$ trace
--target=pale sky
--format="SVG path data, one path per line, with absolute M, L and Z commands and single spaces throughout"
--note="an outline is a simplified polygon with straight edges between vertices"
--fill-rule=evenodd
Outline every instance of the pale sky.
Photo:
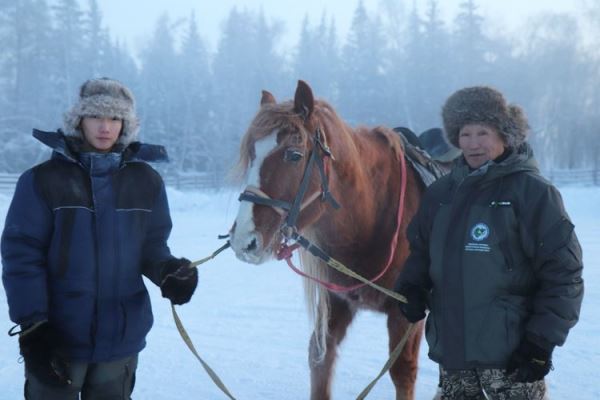
M 343 39 L 350 25 L 358 0 L 301 0 L 297 1 L 275 0 L 97 0 L 103 13 L 104 25 L 108 27 L 113 37 L 125 42 L 132 51 L 137 52 L 143 48 L 145 42 L 152 33 L 157 19 L 166 11 L 173 22 L 180 18 L 187 18 L 194 9 L 200 32 L 212 50 L 216 49 L 221 24 L 225 19 L 232 7 L 236 6 L 240 9 L 260 10 L 261 6 L 268 20 L 278 19 L 286 23 L 286 31 L 282 40 L 286 43 L 295 44 L 298 37 L 301 23 L 307 13 L 312 24 L 318 23 L 324 10 L 328 16 L 334 14 L 339 37 Z M 495 30 L 514 30 L 525 23 L 528 16 L 546 12 L 567 12 L 580 15 L 579 7 L 583 0 L 477 0 L 480 12 Z M 458 5 L 462 0 L 439 0 L 439 5 L 442 16 L 448 21 L 456 15 Z M 386 0 L 362 0 L 368 11 L 376 11 Z M 428 4 L 428 0 L 415 0 L 420 13 L 423 13 Z M 392 0 L 402 2 L 407 13 L 411 8 L 414 0 Z M 79 0 L 83 7 L 87 7 L 87 0 Z

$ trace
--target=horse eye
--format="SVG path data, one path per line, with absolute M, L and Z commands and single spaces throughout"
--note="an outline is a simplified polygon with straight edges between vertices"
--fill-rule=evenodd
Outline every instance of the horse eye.
M 284 161 L 289 162 L 296 162 L 300 161 L 303 157 L 303 153 L 301 151 L 294 149 L 286 149 L 285 153 L 284 154 Z

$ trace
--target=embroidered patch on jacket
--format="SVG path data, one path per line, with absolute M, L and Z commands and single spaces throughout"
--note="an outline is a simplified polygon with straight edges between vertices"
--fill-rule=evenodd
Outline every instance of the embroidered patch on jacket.
M 488 244 L 482 242 L 489 237 L 490 229 L 487 224 L 481 222 L 476 224 L 471 228 L 470 233 L 470 238 L 476 242 L 470 242 L 465 245 L 465 251 L 480 252 L 489 252 L 492 250 Z

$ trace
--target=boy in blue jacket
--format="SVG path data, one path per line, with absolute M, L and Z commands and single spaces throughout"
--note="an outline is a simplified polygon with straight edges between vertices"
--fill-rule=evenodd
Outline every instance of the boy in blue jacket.
M 81 87 L 78 102 L 64 116 L 64 131 L 50 132 L 34 131 L 33 136 L 54 150 L 50 160 L 31 168 L 20 177 L 6 220 L 1 242 L 2 274 L 11 320 L 20 326 L 19 339 L 20 350 L 25 362 L 25 395 L 27 399 L 61 400 L 79 399 L 129 399 L 134 385 L 138 354 L 145 346 L 145 338 L 153 323 L 150 301 L 142 275 L 161 287 L 162 295 L 178 305 L 189 301 L 197 284 L 197 270 L 189 267 L 189 259 L 172 257 L 167 242 L 172 226 L 164 184 L 160 176 L 147 162 L 167 161 L 166 150 L 161 146 L 144 144 L 135 141 L 138 130 L 134 98 L 130 90 L 115 80 L 104 78 L 86 81 Z

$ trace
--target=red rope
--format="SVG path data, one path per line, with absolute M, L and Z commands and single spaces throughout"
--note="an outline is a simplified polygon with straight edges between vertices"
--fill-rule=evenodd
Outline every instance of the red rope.
M 386 266 L 378 275 L 369 281 L 371 283 L 376 281 L 384 275 L 389 270 L 394 258 L 399 236 L 401 223 L 403 217 L 405 196 L 407 183 L 406 172 L 406 165 L 404 155 L 401 153 L 401 186 L 399 202 L 399 207 L 397 215 L 397 228 L 390 244 L 390 251 Z M 305 273 L 293 265 L 291 258 L 293 253 L 299 246 L 297 243 L 292 246 L 283 245 L 280 249 L 277 256 L 278 260 L 285 259 L 289 267 L 298 274 L 308 279 L 315 281 L 331 291 L 338 292 L 348 292 L 363 287 L 367 283 L 361 283 L 350 286 L 343 286 L 321 280 Z

